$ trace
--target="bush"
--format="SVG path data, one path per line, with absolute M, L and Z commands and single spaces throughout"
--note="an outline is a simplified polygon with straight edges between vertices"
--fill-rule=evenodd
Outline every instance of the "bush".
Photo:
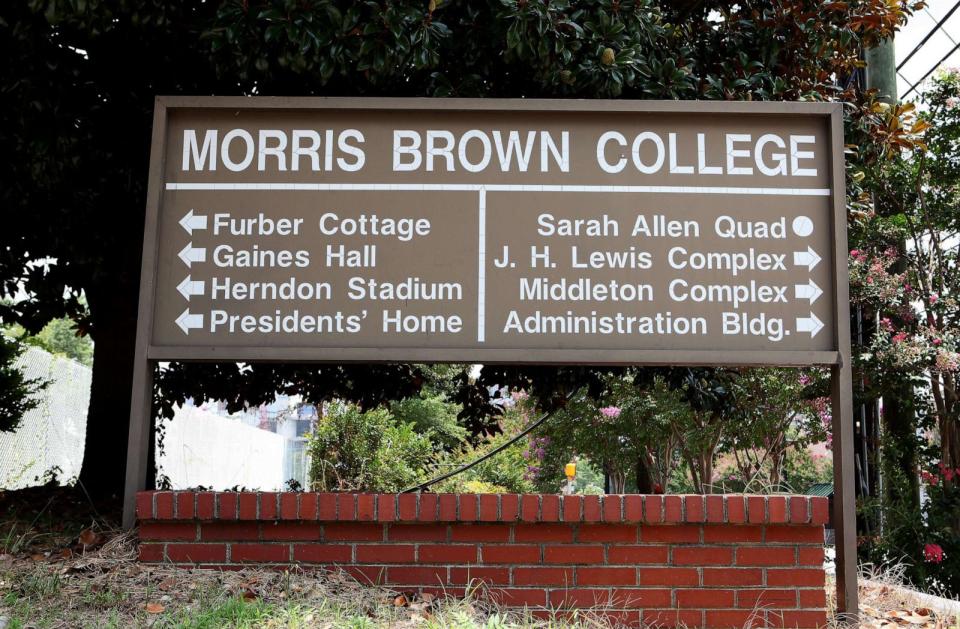
M 309 436 L 308 449 L 311 461 L 309 476 L 310 489 L 316 491 L 364 491 L 393 492 L 400 491 L 422 480 L 437 448 L 432 439 L 432 432 L 418 433 L 413 423 L 399 421 L 386 409 L 363 411 L 355 405 L 337 402 L 331 405 L 318 422 L 316 430 Z

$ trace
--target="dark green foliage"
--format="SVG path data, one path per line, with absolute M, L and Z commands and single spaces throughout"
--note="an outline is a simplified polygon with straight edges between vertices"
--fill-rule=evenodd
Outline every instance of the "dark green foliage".
M 0 431 L 9 432 L 15 431 L 21 422 L 25 414 L 39 405 L 40 401 L 37 396 L 48 384 L 38 379 L 27 379 L 15 365 L 16 359 L 24 352 L 21 344 L 15 340 L 7 338 L 0 332 Z

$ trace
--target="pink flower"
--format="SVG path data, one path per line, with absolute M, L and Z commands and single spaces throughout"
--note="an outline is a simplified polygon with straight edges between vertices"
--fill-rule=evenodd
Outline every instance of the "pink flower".
M 802 386 L 808 386 L 812 381 L 812 380 L 809 375 L 805 374 L 801 374 L 799 378 L 799 384 Z
M 938 346 L 942 343 L 942 340 L 939 338 L 934 338 L 932 341 L 933 345 Z
M 922 480 L 926 482 L 932 486 L 936 486 L 938 483 L 938 477 L 929 472 L 924 470 L 920 474 Z
M 621 413 L 621 408 L 614 406 L 609 406 L 600 409 L 600 413 L 604 416 L 608 418 L 617 418 Z
M 908 335 L 904 332 L 900 332 L 893 336 L 892 339 L 893 343 L 898 343 L 902 342 L 906 340 Z
M 943 560 L 944 554 L 942 547 L 937 544 L 929 543 L 925 545 L 923 550 L 924 554 L 924 560 L 927 562 L 940 564 Z
M 894 328 L 892 322 L 888 317 L 884 317 L 880 321 L 881 326 L 884 330 L 892 332 Z
M 929 298 L 929 303 L 932 305 L 938 302 L 939 297 L 937 293 L 931 293 L 930 297 Z

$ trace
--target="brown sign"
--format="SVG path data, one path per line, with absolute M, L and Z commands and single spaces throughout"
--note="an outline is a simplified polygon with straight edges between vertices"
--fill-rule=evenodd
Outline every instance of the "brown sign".
M 805 364 L 837 362 L 839 318 L 845 316 L 845 244 L 838 105 L 819 104 L 353 99 L 166 99 L 154 159 L 144 270 L 155 280 L 144 293 L 150 359 L 377 360 L 511 362 Z

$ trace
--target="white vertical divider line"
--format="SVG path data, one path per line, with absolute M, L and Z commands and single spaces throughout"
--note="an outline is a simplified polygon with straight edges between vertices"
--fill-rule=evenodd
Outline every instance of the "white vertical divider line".
M 482 186 L 479 190 L 478 217 L 479 215 L 478 268 L 477 341 L 481 343 L 485 342 L 485 271 L 486 265 L 485 236 L 486 214 L 486 189 Z

